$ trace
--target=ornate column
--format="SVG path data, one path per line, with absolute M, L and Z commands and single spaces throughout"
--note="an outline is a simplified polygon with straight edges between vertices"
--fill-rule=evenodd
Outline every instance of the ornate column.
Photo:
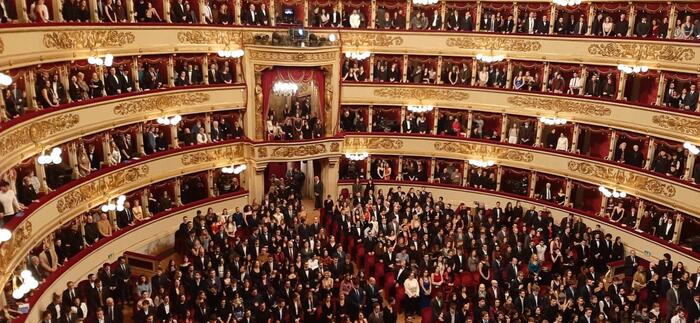
M 337 198 L 339 193 L 338 189 L 339 169 L 338 167 L 340 158 L 336 157 L 329 157 L 328 159 L 322 160 L 321 177 L 321 182 L 323 183 L 324 191 L 324 195 L 322 196 L 322 200 L 325 199 L 325 196 L 330 195 L 333 199 Z
M 150 217 L 154 215 L 149 212 L 149 201 L 148 197 L 149 195 L 149 191 L 148 186 L 141 191 L 140 198 L 140 200 L 144 216 L 145 217 Z
M 179 143 L 177 134 L 178 132 L 177 125 L 170 125 L 169 131 L 170 133 L 170 139 L 169 148 L 174 149 L 179 148 Z
M 370 64 L 369 71 L 369 80 L 370 82 L 374 82 L 374 71 L 375 55 L 376 54 L 372 53 L 369 58 L 369 66 Z M 405 68 L 404 69 L 405 71 Z
M 212 197 L 216 196 L 215 192 L 214 179 L 214 170 L 210 169 L 208 170 L 207 171 L 207 189 L 208 197 Z
M 366 173 L 365 176 L 366 179 L 370 179 L 372 178 L 371 173 L 371 165 L 372 155 L 368 156 L 366 165 L 367 165 L 365 172 Z
M 369 105 L 368 109 L 367 126 L 367 130 L 370 132 L 374 131 L 373 130 L 373 106 L 371 105 Z
M 236 24 L 240 26 L 242 24 L 241 20 L 241 16 L 242 6 L 241 0 L 235 0 L 234 3 L 234 12 L 235 16 L 234 19 Z M 275 1 L 271 1 L 269 2 L 273 2 Z
M 550 24 L 548 34 L 550 34 L 550 35 L 554 33 L 554 29 L 555 23 L 557 20 L 558 19 L 557 14 L 557 6 L 553 4 L 552 4 L 550 8 Z
M 109 161 L 109 156 L 111 151 L 111 147 L 110 144 L 111 140 L 110 135 L 106 134 L 101 137 L 102 150 L 103 154 L 103 165 L 111 165 Z
M 617 139 L 617 132 L 614 130 L 612 130 L 610 136 L 610 145 L 607 159 L 609 160 L 613 160 L 614 158 L 614 154 L 616 149 Z
M 211 134 L 211 113 L 205 113 L 205 116 L 204 123 L 205 132 L 210 138 Z
M 270 1 L 268 11 L 269 9 L 269 16 L 270 24 L 272 27 L 276 26 L 276 12 L 275 1 Z
M 443 84 L 442 79 L 442 72 L 443 58 L 442 56 L 438 56 L 436 81 L 437 84 Z M 444 18 L 444 15 L 443 16 Z
M 251 202 L 256 199 L 259 201 L 264 195 L 265 170 L 267 166 L 267 163 L 254 162 L 250 162 L 249 166 L 252 166 L 243 174 L 247 179 L 248 186 L 248 190 L 250 195 Z
M 5 122 L 9 120 L 9 118 L 7 114 L 6 106 L 5 105 L 4 100 L 0 100 L 0 121 Z M 4 88 L 3 88 L 0 90 L 4 90 Z M 0 305 L 2 304 L 0 301 Z
M 403 180 L 402 176 L 403 166 L 403 156 L 401 155 L 400 154 L 398 158 L 397 173 L 397 180 Z
M 638 202 L 637 213 L 637 218 L 635 224 L 635 229 L 638 229 L 643 215 L 645 210 L 645 206 L 646 206 L 643 200 L 640 199 Z
M 537 121 L 536 130 L 535 147 L 542 147 L 542 139 L 544 127 L 544 124 L 538 119 Z
M 587 24 L 587 30 L 586 35 L 591 35 L 591 31 L 593 22 L 595 18 L 596 14 L 594 5 L 589 5 Z M 671 24 L 670 22 L 669 25 Z
M 507 78 L 505 86 L 506 89 L 511 89 L 512 87 L 513 66 L 511 59 L 507 59 Z
M 472 62 L 472 68 L 470 84 L 471 86 L 475 86 L 476 84 L 476 79 L 478 72 L 478 63 L 476 59 L 475 58 Z
M 134 15 L 135 13 L 133 1 L 124 1 L 125 5 L 126 13 L 127 17 L 127 21 L 131 22 L 135 22 Z M 204 12 L 203 11 L 200 5 L 200 12 Z M 133 78 L 133 73 L 132 76 Z
M 473 20 L 475 24 L 474 29 L 474 31 L 480 31 L 481 20 L 482 2 L 477 0 L 476 14 Z M 407 16 L 407 21 L 409 20 Z M 515 16 L 514 19 L 515 21 Z
M 137 127 L 135 136 L 136 150 L 137 156 L 141 156 L 142 157 L 146 155 L 145 153 L 143 137 L 144 131 L 144 124 L 142 123 Z
M 243 75 L 243 66 L 242 62 L 243 58 L 236 58 L 236 78 L 234 82 L 239 83 L 244 83 L 245 81 Z
M 202 67 L 203 84 L 208 85 L 209 83 L 208 77 L 209 63 L 209 55 L 205 55 L 202 61 Z
M 90 21 L 93 22 L 100 22 L 100 19 L 98 9 L 98 4 L 97 0 L 88 0 L 88 6 L 90 17 Z M 133 9 L 133 5 L 132 1 L 127 1 L 125 2 L 129 4 Z
M 406 10 L 406 16 L 405 14 L 406 20 L 405 18 L 406 22 L 405 30 L 409 30 L 410 28 L 410 23 L 412 11 L 412 3 L 411 1 L 407 1 Z M 404 69 L 405 71 L 405 68 Z
M 566 179 L 565 192 L 565 203 L 564 203 L 567 207 L 571 202 L 571 195 L 573 187 L 573 183 L 571 179 L 569 178 Z
M 407 82 L 407 78 L 408 62 L 408 55 L 403 55 L 403 61 L 402 78 L 402 82 L 405 83 Z M 372 69 L 373 71 L 373 68 Z
M 447 15 L 447 11 L 446 0 L 442 0 L 441 2 L 440 0 L 440 14 L 442 18 L 442 23 L 440 27 L 440 30 L 445 30 Z
M 434 107 L 433 112 L 433 120 L 432 129 L 430 132 L 431 134 L 435 135 L 439 134 L 437 133 L 438 123 L 439 113 L 439 109 L 438 107 Z
M 547 90 L 547 86 L 549 78 L 550 72 L 550 66 L 548 62 L 545 62 L 544 67 L 542 84 L 544 85 L 541 88 L 541 92 L 546 92 Z
M 678 12 L 677 11 L 677 4 L 672 2 L 669 15 L 669 21 L 667 35 L 668 39 L 672 38 L 673 32 L 674 32 L 675 22 L 676 21 Z
M 78 166 L 77 149 L 76 144 L 75 142 L 71 142 L 66 145 L 68 152 L 68 164 L 69 164 L 72 171 L 71 175 L 72 179 L 77 179 L 80 177 L 79 172 Z
M 28 16 L 27 2 L 24 0 L 15 0 L 14 3 L 15 3 L 15 7 L 17 11 L 17 18 L 19 23 L 28 23 L 30 22 Z
M 683 179 L 690 181 L 692 181 L 693 170 L 694 168 L 697 156 L 690 153 L 686 162 L 686 165 L 683 177 Z
M 25 74 L 25 81 L 24 81 L 26 96 L 26 106 L 27 110 L 32 111 L 37 111 L 37 103 L 35 99 L 36 93 L 34 84 L 36 83 L 36 70 L 32 70 Z
M 406 106 L 402 106 L 401 108 L 400 115 L 400 122 L 402 126 L 404 120 L 406 120 L 407 107 Z M 403 134 L 404 129 L 400 129 L 400 133 L 401 131 Z
M 428 181 L 430 183 L 434 183 L 435 181 L 435 175 L 437 172 L 437 166 L 436 159 L 435 157 L 431 157 L 431 161 L 430 174 Z
M 470 110 L 468 113 L 468 120 L 467 125 L 466 138 L 470 138 L 471 137 L 473 122 L 473 112 Z
M 181 193 L 181 185 L 182 185 L 181 181 L 182 181 L 181 177 L 176 177 L 175 180 L 173 188 L 174 192 L 174 206 L 180 206 L 184 204 L 182 204 Z
M 171 5 L 170 0 L 163 0 L 162 2 L 163 16 L 163 20 L 169 23 L 172 23 L 170 15 L 170 9 Z
M 131 70 L 131 74 L 134 84 L 134 91 L 139 91 L 141 90 L 139 82 L 138 71 L 138 65 L 139 67 L 138 59 L 135 55 L 132 59 Z
M 606 210 L 608 202 L 608 198 L 604 196 L 602 196 L 600 209 L 599 214 L 599 216 L 604 217 L 606 216 Z
M 675 215 L 675 230 L 672 239 L 672 243 L 677 244 L 679 243 L 680 236 L 683 224 L 683 215 L 679 213 Z
M 304 12 L 303 25 L 305 27 L 309 27 L 308 16 L 309 18 L 309 5 L 308 0 L 303 0 L 303 8 Z
M 462 177 L 461 186 L 468 186 L 468 181 L 469 169 L 470 167 L 468 161 L 464 161 L 463 164 L 463 172 Z
M 377 5 L 376 0 L 371 0 L 370 15 L 370 20 L 368 26 L 371 29 L 375 29 L 376 27 L 376 19 L 377 19 L 376 15 L 377 9 Z
M 530 198 L 534 198 L 535 193 L 535 189 L 537 181 L 537 173 L 536 171 L 532 171 L 530 175 L 530 184 L 528 187 L 528 197 Z
M 580 126 L 578 123 L 574 123 L 573 135 L 572 137 L 571 144 L 571 148 L 570 152 L 577 153 L 578 153 L 578 144 L 580 133 L 581 131 Z
M 503 170 L 501 165 L 499 165 L 497 166 L 496 187 L 496 191 L 500 191 L 501 187 L 501 181 L 503 173 Z
M 621 71 L 620 74 L 619 80 L 618 89 L 616 97 L 617 100 L 623 100 L 625 92 L 626 78 L 626 73 L 625 73 Z
M 52 5 L 52 17 L 53 17 L 52 21 L 57 22 L 64 22 L 62 12 L 63 1 L 61 0 L 53 0 L 51 1 Z
M 585 85 L 587 77 L 588 71 L 587 72 L 587 67 L 583 66 L 582 66 L 580 79 L 582 80 L 582 86 L 580 90 L 579 95 L 583 95 L 585 91 Z
M 657 94 L 656 98 L 655 105 L 659 106 L 663 105 L 666 93 L 665 89 L 666 83 L 666 76 L 664 72 L 660 70 L 658 72 L 660 76 L 659 77 L 659 83 L 657 89 Z
M 174 64 L 174 55 L 170 55 L 168 58 L 167 67 L 167 86 L 169 87 L 173 87 L 175 86 L 174 81 L 175 77 Z M 207 72 L 203 71 L 203 74 Z M 163 2 L 168 2 L 167 0 Z
M 628 17 L 628 21 L 629 23 L 627 32 L 625 36 L 629 37 L 633 36 L 634 26 L 636 26 L 635 22 L 636 20 L 636 12 L 634 4 L 630 1 L 630 5 Z M 668 25 L 672 24 L 670 20 Z
M 37 158 L 34 158 L 35 169 L 35 173 L 39 180 L 40 186 L 39 191 L 42 193 L 46 193 L 50 190 L 47 184 L 46 180 L 46 176 L 45 167 L 39 163 Z
M 513 17 L 514 22 L 517 22 L 519 13 L 519 8 L 517 2 L 518 1 L 513 1 L 513 12 L 512 12 L 514 19 Z M 517 27 L 517 23 L 514 23 L 513 29 L 510 31 L 514 33 Z M 480 15 L 478 19 L 480 21 L 480 17 L 481 19 Z M 478 23 L 480 26 L 480 22 Z
M 502 142 L 507 142 L 508 124 L 508 117 L 506 113 L 502 114 L 502 122 L 500 136 L 501 137 L 500 140 Z
M 651 169 L 651 165 L 654 157 L 657 144 L 656 145 L 655 138 L 651 137 L 649 141 L 647 152 L 647 157 L 646 155 L 644 169 L 648 170 Z

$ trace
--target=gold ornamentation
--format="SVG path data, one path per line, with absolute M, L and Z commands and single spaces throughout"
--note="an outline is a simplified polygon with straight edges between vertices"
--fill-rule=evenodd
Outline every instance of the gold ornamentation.
M 275 52 L 252 50 L 250 53 L 250 58 L 256 60 L 280 62 L 317 62 L 337 59 L 337 53 L 334 51 L 312 53 L 294 52 Z
M 652 122 L 662 128 L 669 129 L 688 135 L 696 136 L 700 134 L 700 121 L 682 117 L 669 115 L 654 115 L 652 118 Z
M 347 138 L 345 142 L 345 146 L 349 148 L 354 150 L 365 149 L 385 149 L 390 150 L 401 149 L 403 146 L 403 141 L 399 139 L 385 138 Z
M 485 36 L 465 36 L 461 37 L 449 37 L 446 41 L 446 45 L 449 47 L 457 47 L 462 49 L 483 50 L 499 50 L 521 52 L 526 52 L 539 51 L 542 47 L 539 41 L 493 37 Z
M 80 31 L 61 31 L 44 34 L 43 39 L 44 46 L 47 48 L 66 49 L 86 49 L 109 48 L 121 47 L 127 44 L 133 43 L 135 39 L 135 35 L 130 32 L 122 32 L 115 30 L 82 30 Z
M 149 168 L 146 164 L 121 170 L 115 172 L 99 178 L 68 192 L 57 201 L 57 212 L 62 213 L 76 207 L 85 202 L 106 194 L 113 190 L 117 189 L 126 184 L 143 178 L 149 174 Z
M 330 151 L 333 152 L 339 152 L 340 150 L 340 144 L 337 142 L 332 142 L 330 146 Z
M 20 252 L 27 247 L 32 247 L 27 245 L 30 241 L 33 232 L 32 223 L 28 220 L 24 220 L 17 228 L 13 230 L 13 234 L 11 239 L 0 246 L 0 275 L 2 278 L 1 283 L 6 283 L 7 275 L 12 272 L 14 265 L 12 262 L 20 259 L 13 259 L 18 256 L 19 256 Z
M 156 110 L 163 110 L 175 107 L 188 106 L 203 103 L 209 101 L 210 97 L 208 93 L 181 93 L 177 94 L 164 94 L 131 101 L 120 104 L 114 107 L 114 113 L 120 115 L 128 115 L 137 113 L 148 112 Z
M 639 42 L 631 43 L 601 43 L 591 44 L 588 48 L 588 52 L 592 55 L 597 55 L 605 57 L 639 60 L 648 60 L 657 61 L 661 60 L 674 62 L 687 61 L 692 61 L 695 57 L 695 51 L 691 48 L 674 45 L 660 44 L 647 44 Z
M 237 157 L 242 157 L 243 153 L 242 145 L 234 145 L 236 146 L 219 147 L 221 148 L 213 149 L 203 150 L 186 154 L 181 157 L 181 161 L 183 165 L 194 165 L 222 160 L 231 160 Z
M 549 111 L 556 113 L 572 113 L 597 116 L 609 116 L 611 113 L 611 109 L 600 104 L 574 101 L 569 99 L 547 98 L 520 96 L 511 96 L 506 100 L 511 104 L 517 107 L 530 108 Z
M 49 137 L 58 133 L 74 127 L 79 123 L 79 115 L 75 114 L 63 114 L 58 116 L 39 121 L 35 121 L 10 131 L 0 137 L 0 155 L 6 156 L 23 146 L 41 142 Z
M 236 31 L 212 30 L 193 30 L 191 31 L 184 31 L 178 32 L 177 36 L 179 43 L 194 44 L 217 44 L 221 45 L 238 44 L 241 42 L 241 33 Z
M 622 185 L 647 192 L 654 195 L 659 195 L 670 198 L 676 195 L 676 190 L 674 186 L 652 178 L 621 169 L 617 169 L 609 166 L 597 165 L 585 162 L 568 161 L 568 168 L 570 171 L 577 172 L 583 175 L 592 176 L 603 180 L 612 182 L 618 185 Z
M 527 152 L 523 152 L 518 150 L 494 146 L 472 143 L 442 142 L 434 142 L 434 148 L 439 151 L 443 151 L 453 153 L 457 153 L 480 158 L 492 158 L 502 160 L 508 160 L 516 162 L 522 162 L 529 163 L 534 160 L 534 154 Z
M 259 147 L 258 150 L 258 157 L 261 158 L 266 158 L 268 155 L 267 148 L 265 147 Z
M 399 36 L 391 36 L 386 34 L 374 33 L 344 33 L 341 35 L 342 45 L 346 47 L 384 47 L 399 46 L 403 44 L 403 38 Z
M 469 94 L 463 91 L 457 90 L 417 88 L 379 88 L 374 90 L 374 95 L 380 97 L 385 97 L 399 99 L 408 99 L 420 101 L 424 100 L 447 101 L 463 101 L 469 99 Z
M 0 54 L 4 52 L 4 41 L 3 43 L 2 38 L 0 38 Z
M 312 145 L 288 146 L 278 147 L 273 149 L 271 156 L 274 157 L 281 157 L 286 158 L 311 156 L 327 152 L 325 145 L 321 144 L 310 144 Z

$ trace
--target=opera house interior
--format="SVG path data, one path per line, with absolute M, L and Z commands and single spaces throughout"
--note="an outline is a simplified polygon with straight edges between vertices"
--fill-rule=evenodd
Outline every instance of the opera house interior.
M 456 323 L 555 322 L 596 323 L 700 323 L 700 207 L 700 106 L 700 1 L 693 0 L 0 0 L 0 323 L 289 323 Z

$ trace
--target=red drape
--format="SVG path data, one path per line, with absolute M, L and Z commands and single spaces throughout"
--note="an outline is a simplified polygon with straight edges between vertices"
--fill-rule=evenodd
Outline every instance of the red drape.
M 600 158 L 607 158 L 610 146 L 610 131 L 607 129 L 600 129 L 581 125 L 581 130 L 586 131 L 590 133 L 590 139 L 589 152 L 590 156 Z M 581 144 L 581 140 L 579 140 L 579 145 Z M 582 131 L 582 137 L 584 134 Z
M 263 91 L 263 116 L 267 116 L 270 107 L 268 106 L 272 88 L 276 81 L 299 83 L 313 82 L 318 90 L 320 107 L 318 107 L 319 111 L 311 111 L 315 112 L 319 122 L 323 122 L 325 102 L 325 84 L 323 72 L 316 68 L 295 68 L 279 67 L 272 70 L 263 71 L 261 80 Z

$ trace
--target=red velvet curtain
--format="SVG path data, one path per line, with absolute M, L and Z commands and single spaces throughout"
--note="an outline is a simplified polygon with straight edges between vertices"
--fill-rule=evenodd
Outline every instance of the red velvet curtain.
M 312 111 L 312 113 L 316 112 L 316 115 L 320 123 L 323 123 L 325 102 L 325 81 L 323 73 L 321 70 L 314 68 L 298 68 L 278 67 L 271 70 L 267 70 L 262 73 L 261 80 L 263 91 L 263 116 L 267 116 L 269 109 L 269 99 L 271 95 L 271 90 L 276 81 L 298 83 L 306 83 L 310 82 L 314 83 L 318 90 L 319 102 L 318 111 Z
M 392 0 L 378 0 L 377 3 L 377 7 L 380 8 L 384 8 L 393 12 L 399 10 L 403 10 L 405 15 L 406 6 L 406 2 L 404 1 Z
M 623 13 L 629 13 L 629 5 L 625 2 L 608 2 L 606 3 L 596 3 L 594 4 L 596 11 L 610 14 Z M 613 21 L 619 21 L 619 17 L 613 15 Z
M 597 186 L 588 184 L 581 182 L 575 181 L 573 182 L 572 199 L 575 208 L 590 214 L 597 214 L 600 210 L 601 205 L 602 201 L 602 195 L 599 190 Z M 580 202 L 577 197 L 580 193 L 581 199 Z
M 607 158 L 610 146 L 610 130 L 601 128 L 592 127 L 584 125 L 580 125 L 582 132 L 582 137 L 584 135 L 583 131 L 586 131 L 590 133 L 590 137 L 589 152 L 590 156 L 600 158 Z M 579 143 L 579 147 L 582 142 L 582 138 L 580 138 Z
M 518 5 L 519 11 L 519 15 L 522 16 L 525 14 L 529 14 L 529 12 L 536 12 L 538 17 L 541 18 L 541 15 L 548 15 L 551 7 L 551 3 L 520 3 Z

